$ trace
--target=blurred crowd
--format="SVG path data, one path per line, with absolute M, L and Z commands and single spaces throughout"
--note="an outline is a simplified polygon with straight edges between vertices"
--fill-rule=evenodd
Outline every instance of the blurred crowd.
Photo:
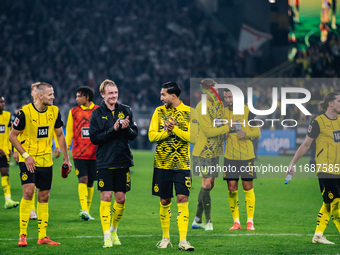
M 2 0 L 0 12 L 0 30 L 2 37 L 0 41 L 0 70 L 1 92 L 7 102 L 7 109 L 14 113 L 14 109 L 30 101 L 30 84 L 38 80 L 49 82 L 54 86 L 56 98 L 54 103 L 60 107 L 63 119 L 67 119 L 68 110 L 75 105 L 75 92 L 77 87 L 85 85 L 92 87 L 95 92 L 95 103 L 100 103 L 101 99 L 98 90 L 101 81 L 109 77 L 118 84 L 121 102 L 129 104 L 135 110 L 149 118 L 149 111 L 160 104 L 159 98 L 160 84 L 170 80 L 178 81 L 184 89 L 181 99 L 189 105 L 190 95 L 190 77 L 249 77 L 244 59 L 237 55 L 237 51 L 228 45 L 228 37 L 224 34 L 216 33 L 214 22 L 203 11 L 198 1 L 188 0 L 176 0 L 168 1 L 146 0 L 130 1 L 108 0 L 97 1 L 91 0 L 61 0 L 57 1 L 43 0 L 22 0 L 18 1 Z M 312 78 L 317 77 L 339 77 L 340 73 L 339 63 L 340 35 L 330 34 L 326 44 L 318 43 L 313 44 L 304 51 L 298 50 L 295 59 L 295 68 L 286 77 Z M 256 109 L 270 109 L 272 100 L 269 87 L 259 86 L 255 91 Z M 331 89 L 339 90 L 339 85 L 335 83 L 333 89 L 326 84 L 313 83 L 310 89 L 318 101 Z M 308 107 L 317 112 L 314 101 Z M 295 108 L 290 113 L 298 112 Z
M 186 0 L 160 1 L 154 0 L 123 1 L 115 0 L 96 1 L 92 0 L 72 1 L 65 0 L 53 1 L 45 0 L 35 1 L 31 0 L 17 1 L 3 0 L 0 12 L 0 27 L 2 38 L 0 42 L 0 74 L 4 96 L 9 104 L 24 104 L 30 100 L 29 95 L 30 83 L 39 80 L 49 82 L 54 86 L 56 95 L 55 104 L 65 107 L 69 104 L 73 106 L 76 88 L 83 85 L 91 86 L 95 91 L 97 104 L 100 100 L 98 89 L 100 82 L 107 78 L 114 80 L 120 89 L 120 100 L 142 110 L 147 107 L 159 105 L 159 88 L 163 82 L 173 80 L 182 83 L 185 88 L 182 97 L 187 102 L 189 98 L 189 77 L 242 77 L 242 59 L 228 47 L 225 36 L 215 34 L 211 21 L 197 5 L 198 1 Z

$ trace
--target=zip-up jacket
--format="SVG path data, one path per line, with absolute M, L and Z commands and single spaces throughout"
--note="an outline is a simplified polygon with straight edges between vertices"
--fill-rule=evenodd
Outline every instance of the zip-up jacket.
M 117 103 L 114 112 L 108 109 L 104 101 L 103 101 L 97 109 L 93 111 L 90 122 L 90 139 L 93 144 L 97 145 L 96 155 L 97 159 L 97 169 L 108 168 L 114 168 L 129 167 L 134 165 L 133 158 L 128 141 L 129 140 L 134 140 L 138 134 L 138 129 L 136 124 L 130 107 L 126 105 Z M 129 116 L 130 123 L 126 129 L 121 129 L 121 124 L 116 132 L 114 125 L 118 118 L 120 119 L 124 119 Z

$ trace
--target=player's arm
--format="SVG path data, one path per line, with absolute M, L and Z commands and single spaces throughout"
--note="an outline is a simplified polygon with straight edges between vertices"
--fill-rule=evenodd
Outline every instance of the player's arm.
M 314 139 L 315 138 L 312 138 L 307 135 L 304 141 L 300 146 L 296 152 L 292 160 L 289 165 L 287 173 L 292 172 L 294 172 L 294 167 L 295 165 L 298 161 L 309 149 Z
M 55 158 L 59 158 L 60 156 L 60 148 L 57 137 L 55 133 L 55 131 L 53 135 L 53 136 L 55 144 L 54 155 L 55 153 Z
M 18 139 L 18 135 L 22 133 L 26 125 L 25 120 L 25 116 L 23 111 L 20 111 L 13 124 L 13 128 L 10 133 L 9 138 L 9 140 L 16 149 L 22 156 L 25 160 L 25 165 L 26 163 L 27 170 L 33 173 L 35 169 L 35 165 L 36 163 L 34 159 L 26 152 L 22 146 L 20 141 Z
M 89 129 L 91 143 L 92 142 L 94 145 L 98 145 L 109 141 L 116 137 L 117 137 L 118 133 L 116 130 L 118 124 L 118 128 L 120 119 L 118 119 L 114 125 L 107 130 L 103 129 L 102 119 L 100 115 L 97 113 L 97 109 L 92 113 L 90 123 L 90 131 Z
M 320 132 L 320 128 L 318 122 L 314 120 L 309 126 L 308 129 L 306 137 L 304 141 L 300 146 L 296 152 L 291 162 L 290 163 L 287 173 L 291 172 L 295 173 L 293 171 L 295 165 L 302 156 L 307 152 L 311 145 L 314 139 L 317 138 Z
M 152 117 L 149 128 L 148 134 L 150 142 L 154 142 L 161 141 L 169 137 L 167 130 L 162 130 L 164 131 L 159 132 L 159 124 L 158 113 L 157 109 L 156 109 Z
M 63 130 L 63 120 L 62 122 L 60 111 L 58 111 L 58 115 L 54 126 L 54 131 L 56 136 L 63 155 L 64 164 L 68 164 L 69 166 L 69 170 L 67 173 L 68 175 L 71 171 L 72 165 L 70 161 L 66 144 L 66 142 Z
M 137 137 L 138 133 L 138 128 L 136 123 L 134 119 L 133 113 L 132 112 L 130 108 L 129 112 L 129 116 L 123 121 L 125 122 L 127 118 L 128 122 L 128 124 L 125 129 L 123 129 L 125 126 L 123 122 L 122 128 L 124 131 L 125 130 L 128 140 L 133 140 Z
M 219 127 L 218 126 L 219 123 L 215 123 L 215 128 L 214 126 L 214 122 L 208 114 L 204 115 L 201 114 L 201 110 L 198 110 L 197 112 L 199 127 L 207 138 L 214 137 L 219 135 L 224 134 L 229 132 L 229 127 L 228 125 L 224 125 Z
M 247 121 L 245 127 L 242 127 L 241 126 L 242 130 L 237 132 L 237 137 L 240 138 L 247 138 L 252 139 L 260 136 L 261 134 L 260 128 L 257 126 L 252 127 L 247 124 Z M 248 121 L 255 118 L 255 114 L 249 112 L 248 117 Z
M 6 133 L 8 134 L 7 139 L 8 146 L 9 152 L 9 157 L 11 157 L 13 153 L 12 149 L 12 145 L 9 140 L 9 136 L 11 129 L 11 122 L 9 119 L 9 122 L 6 128 L 7 128 L 7 132 Z
M 66 126 L 66 138 L 67 150 L 69 150 L 73 139 L 74 134 L 73 133 L 73 119 L 72 112 L 70 109 L 69 113 Z
M 195 144 L 198 138 L 198 120 L 197 113 L 195 109 L 191 109 L 190 114 L 190 143 Z

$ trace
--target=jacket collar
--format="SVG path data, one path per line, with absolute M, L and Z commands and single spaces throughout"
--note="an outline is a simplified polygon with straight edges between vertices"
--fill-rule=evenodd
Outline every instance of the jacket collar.
M 105 100 L 102 101 L 100 106 L 107 110 L 108 111 L 112 112 L 111 111 L 109 108 L 108 110 L 108 108 L 104 101 Z M 116 103 L 115 108 L 115 112 L 120 106 L 120 105 L 117 101 Z

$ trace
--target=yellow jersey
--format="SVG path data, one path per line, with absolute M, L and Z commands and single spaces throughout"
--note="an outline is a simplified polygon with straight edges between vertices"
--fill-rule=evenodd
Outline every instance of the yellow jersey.
M 0 113 L 0 149 L 2 149 L 5 153 L 7 157 L 8 159 L 11 148 L 11 144 L 9 141 L 9 135 L 11 127 L 11 116 L 10 112 L 6 111 L 3 111 L 1 115 Z
M 191 116 L 191 112 L 195 116 L 194 110 L 185 105 L 181 101 L 180 105 L 175 108 L 167 108 L 164 106 L 157 107 L 152 117 L 148 134 L 150 142 L 157 142 L 154 161 L 154 168 L 177 170 L 190 170 L 190 140 L 191 124 L 196 125 L 197 128 L 197 118 Z M 169 120 L 171 116 L 177 123 L 173 130 L 171 135 L 168 134 L 165 127 L 165 122 Z
M 242 138 L 237 138 L 237 131 L 229 132 L 226 138 L 226 147 L 224 157 L 231 160 L 247 160 L 255 158 L 254 149 L 252 139 L 260 136 L 260 131 L 259 127 L 251 127 L 247 124 L 250 118 L 251 120 L 249 108 L 245 105 L 244 111 L 244 115 L 234 115 L 232 110 L 228 107 L 224 108 L 224 118 L 228 120 L 229 124 L 233 119 L 233 122 L 240 121 L 241 125 L 241 130 L 246 131 L 246 137 Z
M 24 140 L 21 143 L 22 146 L 27 153 L 32 156 L 36 163 L 36 167 L 49 167 L 53 165 L 52 156 L 52 140 L 54 132 L 54 129 L 62 127 L 63 125 L 58 107 L 54 106 L 48 106 L 44 112 L 39 112 L 31 102 L 30 104 L 23 106 L 22 111 L 21 109 L 13 124 L 13 128 L 17 130 L 22 131 L 22 136 Z M 25 161 L 19 153 L 19 162 L 25 162 Z
M 201 111 L 202 103 L 203 102 L 199 102 L 196 107 L 197 116 L 198 120 L 198 136 L 197 141 L 194 146 L 192 154 L 199 157 L 206 158 L 215 158 L 223 154 L 224 134 L 229 132 L 229 128 L 227 124 L 219 127 L 214 122 L 215 119 L 221 119 L 223 116 L 223 106 L 218 102 L 214 103 L 207 100 L 207 114 L 203 115 Z
M 316 166 L 317 172 L 321 172 L 335 174 L 340 174 L 340 115 L 338 114 L 336 119 L 332 119 L 328 118 L 325 114 L 321 114 L 313 120 L 308 129 L 307 134 L 310 137 L 315 139 L 316 145 L 316 151 L 315 156 Z

